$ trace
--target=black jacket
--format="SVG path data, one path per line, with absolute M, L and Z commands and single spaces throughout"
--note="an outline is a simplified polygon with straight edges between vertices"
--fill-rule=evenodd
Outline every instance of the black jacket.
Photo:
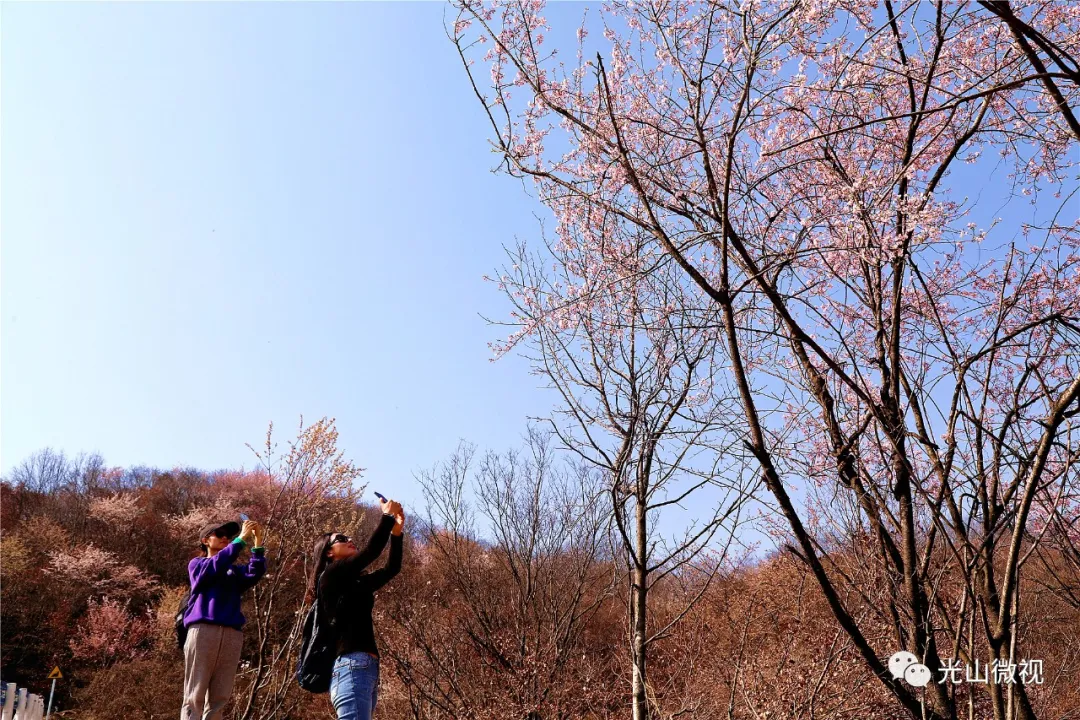
M 361 650 L 378 655 L 372 619 L 375 592 L 382 587 L 400 571 L 402 559 L 402 536 L 390 536 L 395 517 L 385 514 L 367 546 L 351 557 L 334 561 L 325 569 L 320 580 L 321 609 L 325 612 L 337 636 L 337 656 Z M 389 559 L 384 567 L 371 572 L 365 570 L 382 552 L 389 538 L 391 547 Z

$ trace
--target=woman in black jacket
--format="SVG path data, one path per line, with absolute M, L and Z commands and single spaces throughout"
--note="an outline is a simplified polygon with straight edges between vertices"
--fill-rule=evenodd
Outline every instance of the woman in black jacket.
M 370 720 L 377 701 L 379 676 L 379 659 L 372 618 L 374 594 L 399 572 L 401 567 L 404 513 L 399 503 L 391 500 L 382 502 L 383 518 L 364 550 L 358 550 L 352 539 L 341 533 L 325 533 L 315 543 L 315 556 L 319 558 L 308 587 L 309 597 L 320 603 L 320 613 L 328 617 L 337 637 L 337 655 L 332 676 L 330 695 L 339 720 Z M 389 559 L 384 567 L 370 573 L 366 569 L 381 553 L 389 538 L 391 547 Z

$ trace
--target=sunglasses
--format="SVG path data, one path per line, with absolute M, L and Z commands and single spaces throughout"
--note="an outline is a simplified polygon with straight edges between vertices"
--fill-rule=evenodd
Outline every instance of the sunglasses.
M 220 539 L 229 539 L 236 536 L 235 535 L 224 530 L 218 529 L 213 532 L 213 536 L 214 536 Z
M 332 538 L 328 547 L 332 546 L 339 543 L 346 543 L 351 542 L 351 538 L 346 535 L 340 534 Z

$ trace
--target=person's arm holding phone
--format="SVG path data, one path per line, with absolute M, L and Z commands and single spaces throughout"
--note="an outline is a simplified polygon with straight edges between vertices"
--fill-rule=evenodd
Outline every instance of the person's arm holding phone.
M 387 583 L 400 572 L 402 564 L 403 544 L 403 534 L 405 518 L 403 509 L 397 504 L 391 536 L 389 557 L 385 566 L 363 577 L 362 582 L 371 592 L 375 592 Z
M 377 559 L 384 549 L 389 539 L 396 522 L 395 514 L 401 511 L 401 505 L 395 501 L 387 499 L 380 494 L 376 493 L 380 498 L 381 509 L 383 513 L 382 519 L 366 545 L 353 556 L 339 561 L 348 571 L 355 572 L 361 571 Z
M 251 522 L 251 555 L 247 566 L 240 571 L 239 587 L 242 592 L 254 586 L 265 573 L 266 569 L 265 549 L 262 545 L 263 528 L 259 523 Z

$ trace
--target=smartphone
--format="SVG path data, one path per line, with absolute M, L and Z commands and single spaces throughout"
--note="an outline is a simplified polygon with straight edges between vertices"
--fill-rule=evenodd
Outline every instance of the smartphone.
M 384 502 L 387 502 L 387 498 L 385 496 L 378 492 L 374 492 L 374 493 L 378 498 Z
M 240 519 L 244 522 L 249 521 L 249 516 L 244 513 L 240 513 L 239 515 Z

